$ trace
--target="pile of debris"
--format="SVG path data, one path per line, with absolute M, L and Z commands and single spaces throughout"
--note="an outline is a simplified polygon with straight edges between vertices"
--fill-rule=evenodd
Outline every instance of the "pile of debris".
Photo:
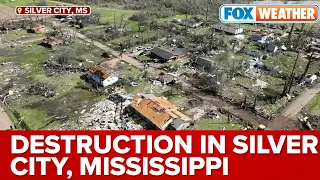
M 40 95 L 47 98 L 54 97 L 56 95 L 55 88 L 53 85 L 47 83 L 41 82 L 38 83 L 33 85 L 30 85 L 28 89 L 27 90 L 28 93 L 34 95 Z
M 110 98 L 95 104 L 91 110 L 80 118 L 79 122 L 83 123 L 86 126 L 88 126 L 88 129 L 95 130 L 142 130 L 143 128 L 141 125 L 137 124 L 124 114 L 124 112 L 126 108 L 131 102 L 128 98 L 117 98 L 120 97 L 124 97 L 122 96 L 110 96 Z

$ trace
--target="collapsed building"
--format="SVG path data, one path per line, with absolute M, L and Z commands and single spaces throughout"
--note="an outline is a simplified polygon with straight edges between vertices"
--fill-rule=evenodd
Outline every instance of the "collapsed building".
M 320 53 L 320 43 L 316 43 L 310 46 L 310 51 L 313 53 Z
M 43 25 L 37 25 L 29 27 L 30 28 L 26 30 L 30 33 L 35 33 L 39 34 L 48 32 L 48 29 Z
M 58 46 L 63 45 L 64 41 L 60 39 L 50 38 L 46 38 L 41 41 L 41 45 L 48 48 L 54 48 Z
M 135 114 L 139 116 L 141 120 L 145 121 L 151 129 L 160 130 L 182 130 L 187 128 L 190 124 L 191 119 L 187 116 L 177 110 L 178 108 L 173 104 L 163 97 L 157 97 L 152 94 L 137 94 L 133 99 L 129 107 L 130 114 Z
M 154 59 L 158 59 L 161 62 L 166 62 L 172 60 L 173 60 L 186 56 L 186 50 L 182 48 L 178 48 L 173 50 L 169 50 L 159 47 L 154 47 L 150 52 L 150 57 Z
M 125 107 L 129 105 L 131 101 L 127 98 L 123 98 L 121 102 L 119 102 L 109 97 L 109 98 L 99 102 L 95 104 L 89 112 L 84 114 L 80 117 L 79 122 L 81 122 L 82 126 L 88 129 L 95 130 L 142 130 L 144 129 L 140 124 L 136 123 L 126 116 L 124 114 Z
M 193 56 L 195 57 L 192 57 L 192 61 L 191 65 L 196 69 L 201 72 L 205 72 L 210 73 L 214 71 L 215 67 L 215 65 L 213 61 L 204 57 L 197 56 Z
M 111 75 L 105 68 L 100 65 L 93 65 L 95 66 L 90 67 L 87 76 L 88 80 L 94 83 L 95 84 L 102 85 L 100 86 L 106 87 L 111 85 L 115 83 L 119 80 L 119 78 Z

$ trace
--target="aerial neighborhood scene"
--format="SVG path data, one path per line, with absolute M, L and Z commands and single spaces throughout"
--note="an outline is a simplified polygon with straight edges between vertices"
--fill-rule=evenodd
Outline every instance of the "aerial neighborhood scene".
M 320 23 L 284 23 L 234 24 L 222 23 L 219 19 L 219 9 L 222 4 L 245 4 L 251 1 L 229 0 L 61 0 L 57 1 L 43 0 L 0 0 L 0 130 L 183 130 L 320 130 Z M 36 15 L 26 16 L 16 15 L 15 6 L 50 6 L 66 6 L 87 5 L 92 8 L 91 14 L 86 16 L 72 15 L 40 16 Z

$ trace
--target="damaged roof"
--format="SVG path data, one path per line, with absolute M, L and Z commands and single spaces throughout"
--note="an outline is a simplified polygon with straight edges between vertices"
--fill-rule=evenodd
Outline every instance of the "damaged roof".
M 164 97 L 157 97 L 151 94 L 138 94 L 133 100 L 131 104 L 132 109 L 133 108 L 143 116 L 153 123 L 155 125 L 161 129 L 166 128 L 164 127 L 163 127 L 169 120 L 174 119 L 180 119 L 186 121 L 190 120 L 190 118 L 182 113 L 178 111 L 176 106 L 170 102 Z
M 166 60 L 169 60 L 175 56 L 173 53 L 165 49 L 158 47 L 156 47 L 152 49 L 151 52 L 151 53 L 156 55 L 157 56 Z
M 110 77 L 110 73 L 108 72 L 107 71 L 107 70 L 100 66 L 96 65 L 95 65 L 91 67 L 90 66 L 89 71 L 90 73 L 95 74 L 103 78 L 104 79 L 108 79 L 106 78 Z
M 183 48 L 179 48 L 172 50 L 168 50 L 160 47 L 156 47 L 151 50 L 151 53 L 157 56 L 166 60 L 169 60 L 173 58 L 174 57 L 184 55 L 186 52 L 187 51 Z

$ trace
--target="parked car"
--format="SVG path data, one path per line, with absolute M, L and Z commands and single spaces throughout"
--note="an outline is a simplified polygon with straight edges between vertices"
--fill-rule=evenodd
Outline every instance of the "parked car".
M 145 49 L 145 47 L 141 46 L 140 46 L 136 48 L 138 49 L 136 50 L 140 51 Z
M 152 47 L 147 47 L 146 50 L 149 51 L 153 49 Z

